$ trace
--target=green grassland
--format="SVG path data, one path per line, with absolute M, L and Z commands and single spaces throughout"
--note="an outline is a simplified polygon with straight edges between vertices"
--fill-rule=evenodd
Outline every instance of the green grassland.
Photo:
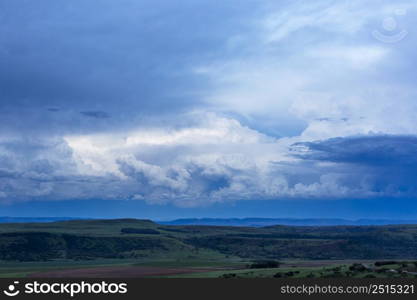
M 21 277 L 39 271 L 108 266 L 148 266 L 172 268 L 184 267 L 195 268 L 217 268 L 213 271 L 177 276 L 184 277 L 242 277 L 246 278 L 261 277 L 372 277 L 414 277 L 417 270 L 412 261 L 417 258 L 417 225 L 297 227 L 293 226 L 273 226 L 260 228 L 216 226 L 180 226 L 160 225 L 148 220 L 119 219 L 117 220 L 99 220 L 65 221 L 49 223 L 32 223 L 0 224 L 0 277 Z M 401 262 L 381 271 L 380 268 L 358 266 L 350 271 L 355 261 L 395 260 Z M 349 263 L 322 264 L 324 266 L 291 266 L 290 261 L 323 261 L 327 260 L 349 261 Z M 260 260 L 278 261 L 285 262 L 278 268 L 247 268 L 251 263 Z
M 347 278 L 417 278 L 417 269 L 415 266 L 414 262 L 406 261 L 391 264 L 388 266 L 378 268 L 371 264 L 368 266 L 360 269 L 356 266 L 360 264 L 345 264 L 322 267 L 290 267 L 274 268 L 252 269 L 246 269 L 223 271 L 202 272 L 200 273 L 185 274 L 170 276 L 164 276 L 171 278 Z

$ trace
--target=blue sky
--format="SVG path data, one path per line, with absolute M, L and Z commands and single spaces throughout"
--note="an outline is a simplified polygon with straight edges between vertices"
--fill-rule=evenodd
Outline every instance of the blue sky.
M 417 194 L 417 138 L 416 65 L 416 4 L 413 0 L 333 1 L 231 1 L 187 0 L 163 1 L 140 0 L 46 1 L 4 0 L 0 7 L 0 215 L 66 216 L 175 218 L 185 216 L 350 217 L 417 217 L 413 207 Z

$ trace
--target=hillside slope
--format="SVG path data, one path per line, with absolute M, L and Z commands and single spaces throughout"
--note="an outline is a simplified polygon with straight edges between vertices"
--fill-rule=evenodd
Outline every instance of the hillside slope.
M 202 253 L 216 256 L 234 256 L 249 260 L 256 259 L 402 259 L 417 259 L 417 225 L 361 226 L 328 226 L 324 227 L 314 226 L 307 227 L 275 226 L 257 228 L 251 227 L 209 226 L 183 226 L 161 225 L 148 220 L 119 219 L 117 220 L 87 220 L 38 223 L 0 224 L 0 260 L 39 261 L 58 259 L 68 259 L 72 260 L 106 258 L 198 257 Z

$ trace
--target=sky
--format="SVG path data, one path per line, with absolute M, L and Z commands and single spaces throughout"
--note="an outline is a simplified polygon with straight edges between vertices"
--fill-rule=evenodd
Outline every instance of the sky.
M 43 0 L 2 0 L 0 4 L 0 214 L 9 216 L 130 217 L 169 219 L 184 217 L 286 217 L 417 218 L 417 88 L 415 84 L 417 61 L 415 46 L 417 42 L 417 5 L 414 0 L 328 1 L 214 0 L 96 0 L 86 1 Z

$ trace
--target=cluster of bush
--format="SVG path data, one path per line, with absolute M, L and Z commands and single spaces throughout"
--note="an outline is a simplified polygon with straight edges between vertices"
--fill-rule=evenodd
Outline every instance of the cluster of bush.
M 373 264 L 378 267 L 381 266 L 387 265 L 398 264 L 398 262 L 396 261 L 377 261 Z
M 122 228 L 121 231 L 122 234 L 149 234 L 158 235 L 161 233 L 158 231 L 153 229 L 143 228 Z
M 279 261 L 271 260 L 258 260 L 260 261 L 256 261 L 249 265 L 246 266 L 251 269 L 272 268 L 279 268 L 281 264 Z
M 295 275 L 301 273 L 298 271 L 291 271 L 283 273 L 278 273 L 274 274 L 273 278 L 280 278 L 291 277 Z

